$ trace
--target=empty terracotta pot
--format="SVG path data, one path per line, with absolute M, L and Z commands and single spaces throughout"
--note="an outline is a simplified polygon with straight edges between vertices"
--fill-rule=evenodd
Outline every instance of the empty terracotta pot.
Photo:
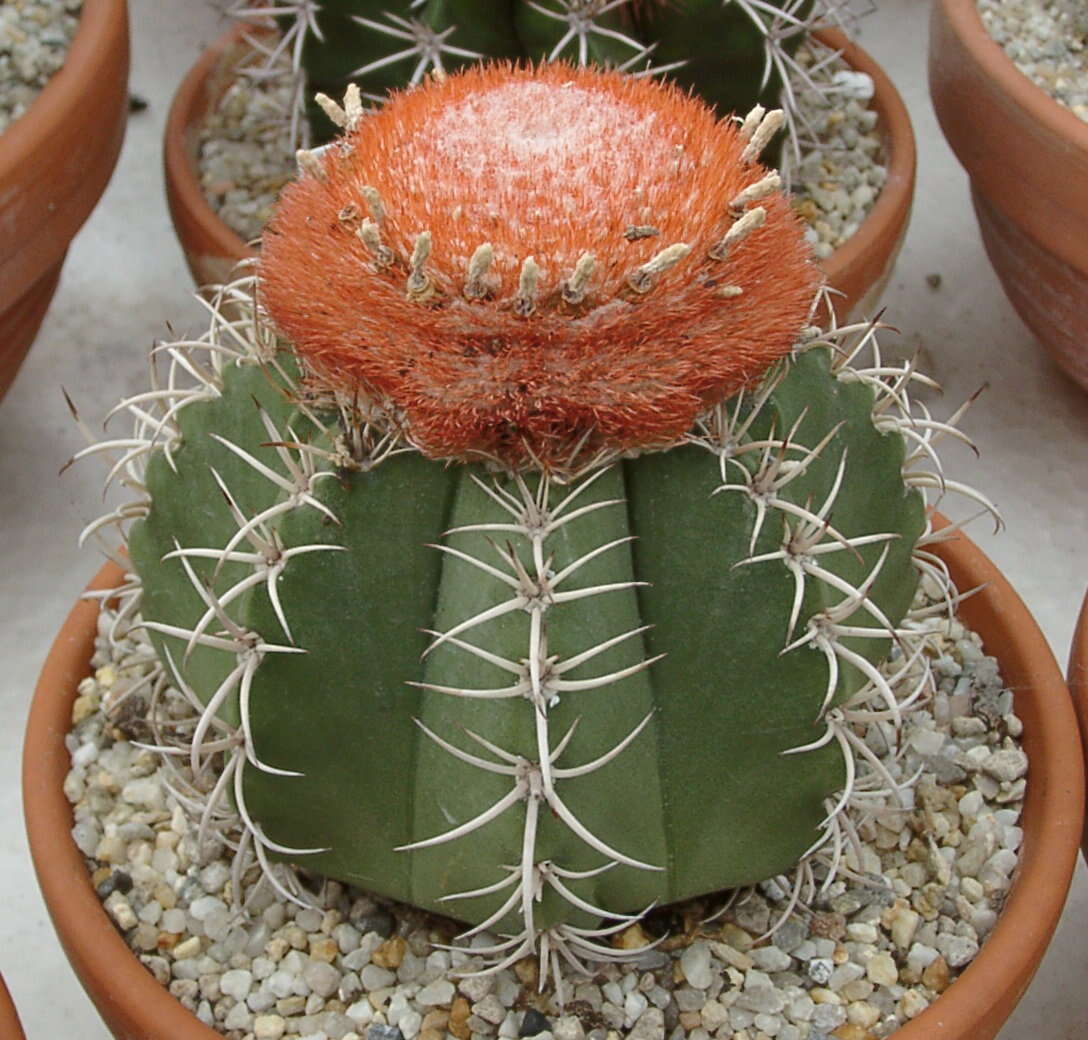
M 1084 775 L 1075 719 L 1066 685 L 1047 643 L 1022 602 L 991 562 L 963 534 L 936 547 L 960 588 L 985 587 L 962 604 L 961 619 L 981 635 L 987 650 L 998 657 L 1003 678 L 1016 692 L 1016 710 L 1024 723 L 1024 745 L 1031 762 L 1023 816 L 1024 838 L 1017 877 L 999 921 L 975 960 L 933 1005 L 895 1033 L 896 1040 L 992 1040 L 1025 991 L 1045 951 L 1064 904 L 1080 841 L 1084 803 Z M 182 1007 L 137 960 L 109 920 L 94 891 L 81 853 L 71 839 L 72 811 L 61 787 L 70 764 L 64 742 L 79 681 L 87 672 L 95 638 L 97 604 L 83 600 L 76 605 L 54 643 L 35 693 L 25 740 L 23 764 L 24 811 L 35 868 L 51 917 L 74 969 L 115 1037 L 121 1040 L 216 1040 L 219 1036 Z M 106 589 L 118 583 L 122 571 L 112 563 L 101 571 L 90 587 Z
M 973 0 L 935 0 L 930 23 L 929 83 L 934 107 L 947 140 L 971 179 L 972 196 L 986 250 L 1008 297 L 1022 319 L 1059 365 L 1088 389 L 1088 126 L 1023 75 L 986 30 Z
M 167 194 L 177 235 L 197 285 L 221 283 L 238 260 L 257 254 L 216 215 L 201 189 L 197 162 L 200 130 L 204 118 L 234 80 L 236 67 L 252 53 L 243 36 L 252 29 L 236 25 L 207 49 L 179 87 L 172 104 L 166 130 L 164 157 Z M 871 106 L 877 111 L 886 149 L 887 181 L 871 212 L 855 234 L 822 263 L 830 284 L 844 294 L 835 301 L 840 318 L 853 311 L 861 315 L 871 315 L 891 273 L 908 225 L 914 187 L 916 158 L 914 138 L 906 108 L 890 80 L 872 58 L 838 31 L 828 30 L 817 34 L 826 45 L 841 50 L 851 68 L 871 75 L 876 89 Z
M 95 206 L 110 177 L 120 151 L 128 111 L 127 92 L 129 54 L 126 0 L 84 0 L 79 26 L 62 68 L 53 76 L 25 114 L 0 135 L 0 398 L 10 385 L 37 332 L 55 290 L 68 245 Z
M 1088 593 L 1086 593 L 1080 612 L 1074 635 L 1070 655 L 1068 671 L 1068 682 L 1078 719 L 1083 746 L 1088 750 Z M 1088 819 L 1086 819 L 1082 848 L 1086 861 L 1088 861 Z

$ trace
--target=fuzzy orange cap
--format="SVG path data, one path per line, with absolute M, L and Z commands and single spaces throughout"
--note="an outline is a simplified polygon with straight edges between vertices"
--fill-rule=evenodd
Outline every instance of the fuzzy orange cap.
M 686 434 L 698 413 L 758 377 L 790 348 L 806 319 L 819 278 L 800 226 L 769 172 L 755 160 L 774 119 L 718 122 L 708 107 L 671 86 L 610 72 L 552 64 L 533 69 L 481 65 L 395 96 L 381 111 L 364 117 L 350 92 L 344 110 L 325 104 L 346 125 L 345 135 L 321 154 L 304 156 L 306 172 L 286 190 L 262 244 L 260 296 L 274 323 L 306 364 L 315 388 L 362 394 L 388 410 L 422 452 L 441 458 L 497 457 L 509 464 L 563 465 L 576 447 L 625 449 L 672 444 Z

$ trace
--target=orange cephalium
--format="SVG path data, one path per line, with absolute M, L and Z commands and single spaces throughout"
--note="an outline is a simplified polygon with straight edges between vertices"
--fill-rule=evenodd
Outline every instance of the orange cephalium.
M 681 439 L 699 413 L 757 378 L 790 348 L 806 319 L 819 278 L 799 224 L 768 171 L 754 158 L 772 120 L 718 121 L 705 105 L 673 87 L 612 72 L 554 64 L 532 69 L 482 65 L 397 95 L 380 111 L 361 117 L 347 101 L 346 134 L 320 154 L 304 155 L 306 172 L 286 190 L 262 245 L 260 297 L 278 329 L 304 361 L 315 389 L 361 394 L 388 410 L 422 452 L 440 458 L 497 457 L 510 464 L 562 465 L 575 446 L 620 449 L 663 446 Z

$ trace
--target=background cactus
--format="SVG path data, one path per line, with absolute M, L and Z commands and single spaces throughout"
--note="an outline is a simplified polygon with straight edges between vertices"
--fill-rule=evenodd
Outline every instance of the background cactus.
M 778 122 L 759 109 L 737 127 L 674 87 L 555 65 L 536 72 L 477 68 L 404 94 L 366 120 L 355 92 L 329 108 L 346 137 L 319 156 L 309 152 L 265 239 L 259 274 L 225 290 L 207 338 L 160 348 L 171 360 L 166 380 L 128 404 L 138 425 L 119 464 L 142 497 L 102 522 L 132 522 L 128 547 L 142 585 L 141 608 L 169 678 L 189 694 L 196 715 L 174 738 L 191 763 L 191 794 L 205 832 L 237 817 L 240 856 L 255 855 L 284 892 L 302 894 L 273 861 L 289 861 L 510 936 L 490 952 L 511 961 L 538 947 L 573 959 L 611 956 L 607 937 L 654 904 L 775 876 L 815 853 L 832 879 L 850 804 L 907 782 L 879 764 L 852 730 L 854 720 L 899 717 L 898 693 L 878 667 L 895 644 L 901 676 L 922 665 L 907 617 L 921 571 L 941 576 L 926 559 L 923 489 L 944 479 L 915 469 L 947 426 L 911 412 L 912 366 L 851 365 L 858 350 L 809 326 L 816 280 L 795 218 L 756 156 Z
M 299 76 L 298 102 L 306 110 L 310 134 L 299 136 L 300 143 L 321 144 L 332 136 L 334 129 L 312 98 L 318 92 L 339 97 L 349 81 L 358 83 L 367 99 L 380 104 L 391 90 L 417 84 L 430 72 L 452 71 L 476 60 L 542 61 L 563 60 L 624 70 L 636 75 L 665 75 L 704 99 L 721 115 L 747 112 L 755 105 L 776 106 L 784 81 L 809 79 L 794 60 L 795 51 L 814 27 L 838 23 L 849 14 L 845 0 L 501 0 L 299 0 L 270 7 L 241 0 L 232 13 L 247 20 L 273 13 Z M 788 114 L 793 114 L 792 90 L 782 100 Z

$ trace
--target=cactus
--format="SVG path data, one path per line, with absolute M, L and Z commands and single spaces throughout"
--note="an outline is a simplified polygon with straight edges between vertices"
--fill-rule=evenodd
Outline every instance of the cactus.
M 247 21 L 273 12 L 299 82 L 297 98 L 306 113 L 309 132 L 299 143 L 324 144 L 335 130 L 317 103 L 305 103 L 317 93 L 339 97 L 349 81 L 357 82 L 368 99 L 380 104 L 391 90 L 417 84 L 429 73 L 441 74 L 477 60 L 504 60 L 535 63 L 560 59 L 583 65 L 590 63 L 642 75 L 666 75 L 713 106 L 720 116 L 748 111 L 757 104 L 774 107 L 785 80 L 812 82 L 794 60 L 794 52 L 814 27 L 838 23 L 848 15 L 841 0 L 434 0 L 295 0 L 270 7 L 239 0 L 231 13 Z M 783 100 L 788 116 L 793 112 L 791 87 Z
M 607 939 L 651 906 L 783 874 L 833 879 L 851 805 L 907 782 L 874 761 L 851 722 L 880 716 L 894 725 L 905 705 L 893 678 L 924 667 L 909 617 L 920 573 L 943 577 L 926 553 L 925 490 L 948 482 L 918 468 L 948 425 L 911 411 L 912 365 L 851 364 L 872 341 L 871 327 L 823 335 L 811 323 L 817 279 L 789 204 L 757 157 L 779 120 L 759 109 L 738 126 L 671 85 L 555 64 L 533 71 L 479 66 L 404 93 L 366 120 L 356 90 L 330 109 L 345 134 L 332 148 L 307 156 L 266 235 L 258 270 L 224 289 L 207 337 L 159 349 L 170 361 L 168 377 L 128 403 L 138 426 L 117 465 L 141 496 L 98 523 L 125 526 L 142 609 L 167 677 L 188 695 L 197 714 L 180 736 L 203 832 L 236 821 L 240 856 L 253 855 L 285 895 L 305 898 L 289 862 L 509 936 L 490 950 L 504 964 L 534 951 L 575 962 L 614 955 Z

